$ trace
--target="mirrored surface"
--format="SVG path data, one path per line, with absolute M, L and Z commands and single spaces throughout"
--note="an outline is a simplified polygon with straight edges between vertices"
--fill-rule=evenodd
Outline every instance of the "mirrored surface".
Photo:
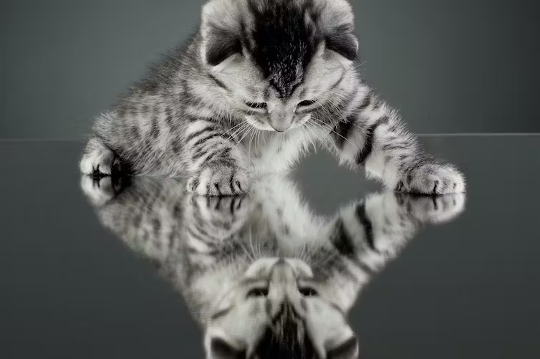
M 372 194 L 341 209 L 331 218 L 316 216 L 301 198 L 295 184 L 286 177 L 270 176 L 255 181 L 249 195 L 236 197 L 206 197 L 187 194 L 184 181 L 138 177 L 120 178 L 82 176 L 81 187 L 94 207 L 102 224 L 113 232 L 133 251 L 154 264 L 156 268 L 182 296 L 192 315 L 202 328 L 207 358 L 344 358 L 357 358 L 359 350 L 358 340 L 348 322 L 348 316 L 360 292 L 389 261 L 396 257 L 423 224 L 451 221 L 464 210 L 465 196 L 415 197 L 391 192 Z
M 82 144 L 71 142 L 0 142 L 0 158 L 6 170 L 1 178 L 3 235 L 0 256 L 1 358 L 76 358 L 159 357 L 203 358 L 209 354 L 221 358 L 255 355 L 261 358 L 286 357 L 306 352 L 308 358 L 377 357 L 503 358 L 516 356 L 535 359 L 540 353 L 537 337 L 540 332 L 539 236 L 537 230 L 539 195 L 534 188 L 540 179 L 540 137 L 429 137 L 421 139 L 431 152 L 458 164 L 468 176 L 468 196 L 414 197 L 384 192 L 378 185 L 337 166 L 331 157 L 323 153 L 306 158 L 290 177 L 270 177 L 258 180 L 250 196 L 231 198 L 191 197 L 180 180 L 143 178 L 93 180 L 79 177 L 76 166 Z

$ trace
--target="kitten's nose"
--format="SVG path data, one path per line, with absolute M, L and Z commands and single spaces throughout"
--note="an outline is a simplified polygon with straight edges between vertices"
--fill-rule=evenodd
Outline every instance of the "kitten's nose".
M 274 318 L 281 310 L 283 303 L 287 302 L 294 307 L 296 312 L 300 313 L 299 309 L 294 305 L 298 300 L 299 293 L 298 292 L 296 276 L 294 269 L 286 260 L 282 258 L 277 261 L 272 268 L 271 271 L 269 280 L 270 284 L 268 299 L 270 304 L 267 309 L 271 318 Z
M 294 117 L 294 113 L 291 114 L 284 111 L 276 111 L 269 114 L 270 118 L 270 126 L 278 132 L 283 132 L 289 129 L 293 122 Z

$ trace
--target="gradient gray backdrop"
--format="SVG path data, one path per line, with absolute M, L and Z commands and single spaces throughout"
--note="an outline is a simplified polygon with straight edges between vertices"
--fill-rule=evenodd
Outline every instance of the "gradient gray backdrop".
M 353 0 L 361 44 L 362 72 L 383 97 L 400 110 L 413 131 L 423 133 L 489 132 L 540 132 L 540 122 L 536 113 L 539 91 L 540 38 L 539 3 L 532 0 Z M 202 0 L 3 0 L 0 11 L 0 72 L 1 76 L 0 103 L 0 138 L 79 138 L 87 135 L 94 115 L 107 108 L 130 83 L 142 76 L 148 63 L 157 59 L 162 52 L 184 40 L 197 26 Z

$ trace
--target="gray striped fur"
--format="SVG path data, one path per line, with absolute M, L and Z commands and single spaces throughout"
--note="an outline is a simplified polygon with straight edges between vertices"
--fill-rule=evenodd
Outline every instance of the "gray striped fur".
M 199 30 L 185 45 L 167 55 L 109 111 L 98 117 L 94 127 L 94 137 L 89 141 L 80 164 L 82 173 L 108 175 L 117 170 L 142 174 L 189 178 L 188 190 L 203 195 L 228 195 L 248 192 L 252 178 L 271 173 L 288 171 L 311 144 L 317 143 L 335 154 L 340 162 L 354 168 L 364 168 L 369 176 L 379 179 L 390 189 L 423 194 L 461 193 L 465 191 L 464 176 L 455 168 L 424 153 L 413 136 L 407 131 L 398 114 L 372 91 L 357 72 L 354 64 L 359 43 L 353 33 L 353 12 L 346 0 L 211 0 L 204 6 Z

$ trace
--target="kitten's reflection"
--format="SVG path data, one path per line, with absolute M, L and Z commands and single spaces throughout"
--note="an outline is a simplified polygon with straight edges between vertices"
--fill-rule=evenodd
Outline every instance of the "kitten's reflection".
M 460 195 L 441 197 L 413 197 L 391 193 L 374 194 L 341 210 L 331 219 L 316 216 L 301 199 L 293 183 L 288 179 L 275 176 L 255 184 L 249 197 L 198 197 L 187 194 L 183 183 L 168 179 L 132 178 L 129 183 L 104 178 L 97 182 L 87 177 L 82 178 L 83 189 L 95 207 L 103 224 L 117 234 L 130 248 L 157 263 L 161 271 L 183 295 L 194 316 L 204 329 L 207 357 L 224 359 L 241 358 L 265 359 L 274 358 L 357 358 L 358 343 L 346 317 L 362 288 L 390 259 L 394 258 L 422 224 L 448 221 L 456 217 L 464 208 L 464 197 Z

